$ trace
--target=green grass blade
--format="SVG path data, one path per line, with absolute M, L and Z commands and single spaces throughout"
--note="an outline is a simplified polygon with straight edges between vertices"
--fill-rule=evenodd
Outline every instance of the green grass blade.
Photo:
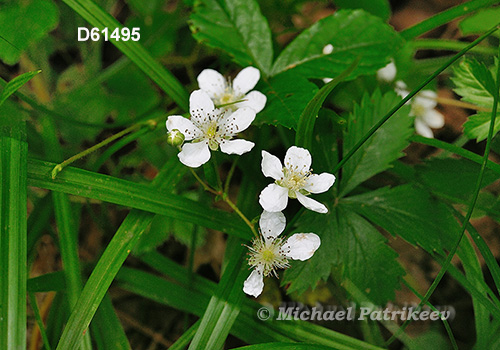
M 235 348 L 239 350 L 331 350 L 334 348 L 312 344 L 308 344 L 302 343 L 303 344 L 291 343 L 268 343 L 264 344 L 253 345 Z M 336 348 L 339 349 L 341 348 Z
M 32 78 L 41 72 L 41 70 L 36 70 L 38 71 L 29 72 L 22 74 L 8 82 L 2 91 L 0 95 L 0 107 L 5 101 L 5 100 L 14 93 Z
M 185 350 L 186 346 L 187 346 L 194 336 L 199 326 L 201 321 L 199 320 L 191 326 L 187 331 L 183 333 L 183 335 L 176 340 L 174 344 L 172 344 L 169 348 L 169 350 Z
M 101 302 L 91 326 L 93 336 L 98 344 L 98 350 L 130 350 L 131 348 L 124 330 L 120 321 L 114 310 L 111 299 L 107 293 Z
M 45 350 L 51 350 L 51 349 L 50 345 L 42 318 L 40 314 L 36 299 L 34 293 L 28 293 L 28 295 L 31 307 L 35 316 L 36 321 L 43 341 L 43 345 Z
M 13 350 L 26 349 L 26 294 L 27 268 L 26 264 L 27 240 L 27 159 L 28 147 L 25 132 L 25 124 L 14 116 L 4 115 L 0 114 L 2 125 L 0 129 L 0 350 Z
M 154 59 L 144 48 L 140 43 L 131 40 L 127 41 L 119 41 L 111 40 L 111 42 L 133 62 L 175 101 L 179 107 L 186 111 L 188 110 L 188 93 L 178 80 L 168 71 L 157 62 Z M 63 0 L 64 2 L 93 26 L 102 30 L 107 27 L 110 33 L 117 28 L 122 28 L 121 24 L 94 2 L 90 0 Z
M 472 152 L 462 148 L 446 142 L 440 140 L 427 138 L 420 135 L 413 135 L 410 139 L 410 141 L 428 145 L 434 147 L 442 149 L 448 151 L 465 158 L 480 164 L 482 163 L 482 157 Z M 494 171 L 498 174 L 500 174 L 500 165 L 492 161 L 488 160 L 486 164 L 487 168 Z
M 412 39 L 431 30 L 447 23 L 458 17 L 462 16 L 488 6 L 499 3 L 499 0 L 474 0 L 458 5 L 447 10 L 439 13 L 413 26 L 402 31 L 401 34 L 406 40 Z
M 198 202 L 178 195 L 174 195 L 164 190 L 159 190 L 147 185 L 135 183 L 128 181 L 71 167 L 67 167 L 58 175 L 56 179 L 52 179 L 50 174 L 56 164 L 30 159 L 28 163 L 28 185 L 100 200 L 170 217 L 176 219 L 197 224 L 201 226 L 218 230 L 246 239 L 252 236 L 251 231 L 240 218 L 233 214 L 206 206 Z M 166 186 L 173 188 L 175 184 L 165 181 Z
M 137 210 L 133 210 L 125 219 L 102 255 L 85 286 L 78 300 L 76 308 L 72 312 L 70 317 L 57 346 L 57 350 L 66 350 L 74 349 L 83 336 L 96 312 L 105 294 L 120 268 L 129 254 L 148 226 L 154 218 L 154 214 L 144 212 Z M 176 158 L 172 158 L 158 175 L 153 182 L 153 186 L 164 187 L 168 185 L 174 186 L 182 178 L 177 174 L 182 173 L 182 167 Z
M 332 92 L 335 87 L 349 76 L 359 63 L 360 59 L 358 56 L 350 66 L 331 81 L 320 89 L 306 107 L 299 118 L 295 142 L 296 145 L 311 150 L 312 148 L 312 142 L 314 125 L 320 109 L 327 96 Z

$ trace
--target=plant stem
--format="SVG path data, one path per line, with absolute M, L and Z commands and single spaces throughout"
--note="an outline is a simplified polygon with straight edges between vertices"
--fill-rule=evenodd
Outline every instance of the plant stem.
M 491 114 L 490 124 L 488 134 L 486 146 L 482 160 L 481 166 L 478 177 L 476 181 L 475 188 L 469 207 L 461 226 L 461 230 L 456 243 L 449 253 L 438 274 L 419 304 L 419 307 L 426 303 L 437 287 L 450 265 L 452 259 L 456 252 L 465 233 L 468 224 L 477 201 L 489 155 L 491 146 L 491 142 L 493 137 L 499 97 L 500 81 L 500 64 L 497 64 L 496 75 L 496 87 L 494 95 L 493 108 Z M 406 320 L 402 325 L 396 334 L 391 337 L 387 342 L 388 345 L 395 340 L 397 335 L 407 327 L 410 321 Z M 500 58 L 500 44 L 498 50 Z
M 421 83 L 417 88 L 412 91 L 399 103 L 393 108 L 369 130 L 338 164 L 336 166 L 331 173 L 336 173 L 363 145 L 379 128 L 403 106 L 421 90 L 426 86 L 436 77 L 453 63 L 461 57 L 467 52 L 496 31 L 500 27 L 497 25 L 491 29 L 465 48 L 455 55 L 444 65 L 437 70 Z
M 432 39 L 418 39 L 411 42 L 411 46 L 412 46 L 414 50 L 422 50 L 429 49 L 442 50 L 459 51 L 465 47 L 469 43 L 454 40 Z M 478 46 L 471 50 L 471 52 L 493 55 L 496 53 L 496 49 L 491 47 Z
M 154 120 L 150 120 L 145 123 L 141 123 L 135 124 L 121 131 L 116 134 L 111 136 L 95 145 L 67 159 L 53 168 L 51 175 L 53 180 L 57 177 L 58 173 L 62 171 L 65 167 L 82 158 L 105 146 L 119 138 L 129 133 L 141 128 L 145 126 L 151 127 L 156 126 L 156 122 Z

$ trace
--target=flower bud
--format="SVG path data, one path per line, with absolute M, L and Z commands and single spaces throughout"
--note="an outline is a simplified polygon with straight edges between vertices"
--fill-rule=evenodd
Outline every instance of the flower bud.
M 182 145 L 185 139 L 185 136 L 177 129 L 173 129 L 173 130 L 167 133 L 167 143 L 174 147 L 178 147 Z

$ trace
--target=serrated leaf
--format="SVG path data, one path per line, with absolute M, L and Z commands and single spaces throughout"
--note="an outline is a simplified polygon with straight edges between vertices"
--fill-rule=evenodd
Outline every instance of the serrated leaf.
M 348 193 L 361 183 L 375 175 L 389 168 L 391 163 L 403 155 L 402 151 L 408 144 L 408 139 L 412 133 L 413 119 L 409 117 L 409 106 L 404 106 L 375 132 L 344 166 L 341 181 L 341 196 Z M 356 105 L 348 120 L 347 130 L 344 141 L 344 156 L 348 153 L 356 144 L 390 109 L 400 101 L 400 97 L 391 91 L 382 96 L 378 89 L 372 96 L 364 95 L 360 105 Z
M 362 9 L 367 12 L 379 17 L 386 21 L 388 20 L 391 14 L 391 10 L 389 2 L 386 0 L 334 0 L 335 5 L 340 8 L 345 9 Z
M 233 57 L 234 61 L 244 67 L 254 65 L 266 76 L 269 74 L 273 57 L 271 34 L 267 20 L 261 13 L 258 3 L 254 0 L 197 0 L 194 10 L 190 18 L 190 25 L 194 38 L 208 46 L 221 49 Z
M 287 292 L 303 292 L 309 287 L 314 287 L 319 280 L 327 278 L 332 268 L 337 268 L 341 273 L 339 284 L 345 279 L 352 281 L 358 288 L 362 289 L 372 301 L 381 305 L 394 298 L 394 290 L 399 289 L 399 277 L 404 274 L 404 270 L 396 261 L 397 254 L 386 244 L 386 240 L 370 223 L 354 212 L 342 206 L 338 206 L 328 214 L 319 216 L 314 213 L 307 213 L 299 225 L 298 232 L 313 232 L 321 236 L 321 245 L 312 258 L 304 262 L 293 262 L 291 268 L 286 271 L 284 278 L 284 283 L 291 283 Z
M 258 114 L 254 123 L 261 124 L 263 123 L 275 125 L 281 125 L 288 128 L 296 129 L 301 114 L 309 102 L 315 95 L 318 91 L 318 87 L 303 77 L 292 72 L 285 72 L 269 79 L 261 90 L 267 97 L 267 101 L 265 109 Z
M 487 112 L 480 112 L 476 114 L 471 116 L 470 116 L 463 126 L 465 135 L 471 139 L 476 138 L 478 142 L 483 140 L 487 138 L 490 123 L 491 119 L 491 113 Z M 497 117 L 495 121 L 495 127 L 494 125 L 493 135 L 496 135 L 500 129 L 500 119 Z
M 420 246 L 428 252 L 441 251 L 445 249 L 450 249 L 455 242 L 458 228 L 458 224 L 445 204 L 430 196 L 427 191 L 408 185 L 404 185 L 393 188 L 383 188 L 364 194 L 345 198 L 340 201 L 352 210 L 362 215 L 375 224 L 383 228 L 390 233 L 399 236 L 411 244 Z
M 2 91 L 0 95 L 0 107 L 4 102 L 5 100 L 19 89 L 36 75 L 40 73 L 41 69 L 36 71 L 28 72 L 21 75 L 9 81 Z
M 28 2 L 19 2 L 14 5 L 3 5 L 0 11 L 0 59 L 6 63 L 11 65 L 17 63 L 22 53 L 27 49 L 29 45 L 39 40 L 50 31 L 56 27 L 58 20 L 58 9 L 52 1 L 44 0 L 33 0 Z
M 453 74 L 452 81 L 456 86 L 454 90 L 458 95 L 462 96 L 462 100 L 485 107 L 491 108 L 493 104 L 493 94 L 495 90 L 495 83 L 492 75 L 486 66 L 473 58 L 464 58 L 459 64 L 453 68 Z
M 361 57 L 360 63 L 355 70 L 350 74 L 351 79 L 363 74 L 371 74 L 386 65 L 394 54 L 397 48 L 402 45 L 403 41 L 393 28 L 386 24 L 379 18 L 361 10 L 339 10 L 333 15 L 319 21 L 303 32 L 283 50 L 277 59 L 272 69 L 271 75 L 275 75 L 287 70 L 293 69 L 310 78 L 329 78 L 334 77 L 346 69 L 356 58 Z M 325 55 L 322 49 L 330 43 L 333 47 L 332 53 Z
M 451 79 L 456 86 L 454 90 L 458 95 L 462 96 L 462 100 L 489 109 L 493 108 L 493 97 L 496 87 L 494 79 L 490 71 L 485 65 L 472 58 L 464 58 L 459 65 L 454 67 L 454 75 Z M 491 113 L 487 112 L 480 112 L 469 117 L 468 121 L 464 125 L 464 133 L 470 138 L 476 138 L 478 142 L 487 138 L 491 117 Z M 498 120 L 495 122 L 494 135 L 500 130 L 500 121 Z
M 464 201 L 469 201 L 474 191 L 476 180 L 480 170 L 480 165 L 467 159 L 455 159 L 449 158 L 441 159 L 435 158 L 426 161 L 424 164 L 416 167 L 416 174 L 417 180 L 430 190 L 445 197 L 458 198 Z M 497 174 L 491 170 L 485 169 L 482 185 L 483 188 L 499 178 Z

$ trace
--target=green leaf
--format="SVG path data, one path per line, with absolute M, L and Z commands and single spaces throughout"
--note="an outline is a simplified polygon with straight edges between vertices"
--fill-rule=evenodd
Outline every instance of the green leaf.
M 395 53 L 396 49 L 402 45 L 402 40 L 392 27 L 386 24 L 379 18 L 360 10 L 339 10 L 333 15 L 319 21 L 303 32 L 283 50 L 277 59 L 272 69 L 271 75 L 276 75 L 284 71 L 293 69 L 309 78 L 327 78 L 334 77 L 346 69 L 356 58 L 361 57 L 359 64 L 349 77 L 351 79 L 364 74 L 373 74 L 380 68 L 384 67 Z M 327 55 L 323 54 L 323 48 L 330 43 L 333 47 L 333 52 Z
M 481 141 L 487 138 L 489 127 L 491 120 L 491 113 L 485 112 L 479 112 L 479 113 L 469 116 L 468 120 L 463 125 L 464 129 L 464 133 L 471 139 L 476 138 L 477 142 Z M 500 117 L 495 120 L 494 130 L 493 131 L 495 136 L 500 130 Z
M 302 113 L 299 119 L 295 141 L 296 146 L 312 149 L 312 142 L 314 125 L 321 107 L 327 97 L 337 85 L 345 79 L 356 67 L 360 59 L 356 59 L 348 68 L 320 89 L 306 107 Z
M 361 183 L 375 175 L 389 168 L 391 163 L 403 155 L 402 151 L 408 144 L 408 139 L 412 133 L 413 119 L 409 117 L 409 106 L 404 106 L 396 112 L 394 116 L 381 126 L 363 145 L 352 157 L 348 163 L 343 167 L 340 196 L 347 194 Z M 347 130 L 344 141 L 344 157 L 365 134 L 395 105 L 402 100 L 392 91 L 382 96 L 378 89 L 372 96 L 364 95 L 360 105 L 356 105 L 348 120 Z
M 386 245 L 386 239 L 368 222 L 350 209 L 338 206 L 329 213 L 321 216 L 309 212 L 305 214 L 296 231 L 301 232 L 313 232 L 319 235 L 321 239 L 321 245 L 312 258 L 304 262 L 293 262 L 291 268 L 286 270 L 282 284 L 290 284 L 287 291 L 290 293 L 295 291 L 302 293 L 309 287 L 314 287 L 320 279 L 327 279 L 333 267 L 338 273 L 333 273 L 333 277 L 339 279 L 336 283 L 341 284 L 344 279 L 348 279 L 366 293 L 370 300 L 381 305 L 394 298 L 394 290 L 399 288 L 399 277 L 405 273 L 395 259 L 397 255 L 391 248 Z
M 449 158 L 441 159 L 435 158 L 426 161 L 424 164 L 416 167 L 416 172 L 417 180 L 425 186 L 430 191 L 451 199 L 458 198 L 464 201 L 468 201 L 473 193 L 476 179 L 480 169 L 480 165 L 466 159 L 457 159 Z M 498 179 L 498 174 L 486 168 L 482 184 L 483 188 Z
M 386 21 L 390 18 L 391 12 L 390 3 L 386 0 L 333 0 L 336 6 L 342 9 L 362 9 L 369 13 L 379 17 Z
M 329 347 L 312 344 L 303 343 L 299 344 L 295 343 L 267 343 L 263 344 L 253 345 L 235 348 L 241 350 L 275 350 L 333 350 Z
M 264 76 L 268 77 L 273 57 L 273 53 L 270 29 L 266 19 L 261 13 L 258 3 L 254 0 L 198 0 L 195 4 L 194 11 L 191 16 L 190 26 L 195 39 L 211 47 L 222 49 L 233 57 L 235 62 L 244 67 L 254 65 L 262 72 Z
M 452 80 L 456 87 L 454 90 L 458 95 L 462 96 L 462 100 L 489 109 L 493 108 L 493 97 L 495 90 L 495 82 L 491 73 L 485 65 L 472 58 L 464 58 L 453 70 L 454 74 Z M 492 113 L 486 112 L 479 112 L 478 114 L 472 115 L 464 125 L 464 132 L 470 138 L 476 138 L 478 142 L 484 140 L 487 136 Z M 500 123 L 497 119 L 495 123 L 494 134 L 496 134 L 500 128 Z
M 149 186 L 75 168 L 67 167 L 53 180 L 50 174 L 56 163 L 45 162 L 29 159 L 29 185 L 52 190 L 105 201 L 149 212 L 167 216 L 172 218 L 197 224 L 206 227 L 218 230 L 244 238 L 250 237 L 251 233 L 248 227 L 235 214 L 231 214 L 221 210 L 214 209 L 200 203 L 181 196 L 168 193 Z
M 489 8 L 478 11 L 473 15 L 469 16 L 464 19 L 459 23 L 459 27 L 464 37 L 465 36 L 475 34 L 481 34 L 493 27 L 495 25 L 499 23 L 500 13 L 500 7 L 492 7 L 494 8 Z M 497 30 L 494 35 L 499 35 Z
M 362 215 L 376 225 L 380 226 L 393 235 L 397 235 L 414 245 L 420 246 L 428 252 L 441 252 L 445 249 L 450 249 L 455 242 L 458 229 L 456 221 L 446 205 L 430 196 L 427 191 L 408 185 L 404 185 L 393 188 L 384 188 L 364 194 L 341 199 L 343 204 L 348 206 L 352 210 Z
M 46 0 L 30 0 L 32 1 L 17 2 L 12 5 L 2 5 L 0 12 L 0 59 L 10 65 L 16 64 L 19 60 L 22 53 L 33 43 L 38 41 L 50 31 L 56 27 L 58 20 L 58 9 L 52 1 Z
M 0 105 L 2 105 L 6 99 L 14 93 L 19 89 L 33 77 L 41 72 L 41 70 L 37 70 L 39 71 L 34 71 L 25 73 L 13 79 L 5 86 L 0 95 Z
M 18 115 L 0 115 L 5 123 L 0 128 L 0 349 L 5 350 L 11 350 L 26 349 L 26 293 L 27 267 L 26 263 L 27 243 L 27 162 L 28 145 L 26 141 L 25 126 L 24 120 L 17 119 Z
M 281 125 L 288 128 L 296 129 L 301 113 L 309 102 L 315 95 L 318 90 L 317 86 L 302 76 L 292 72 L 285 72 L 265 81 L 267 83 L 261 90 L 267 97 L 266 107 L 256 116 L 255 124 L 260 124 L 264 123 L 274 125 Z

